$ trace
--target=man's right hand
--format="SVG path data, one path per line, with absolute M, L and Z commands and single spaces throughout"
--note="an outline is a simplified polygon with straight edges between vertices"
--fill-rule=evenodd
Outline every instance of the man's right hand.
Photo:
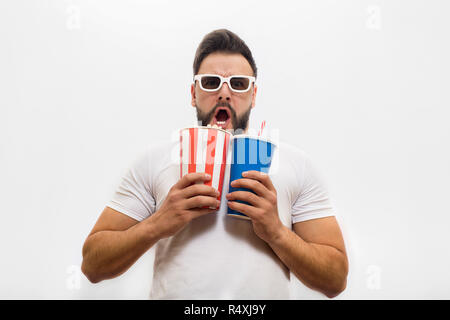
M 220 205 L 220 201 L 216 198 L 220 195 L 213 187 L 203 184 L 212 178 L 204 173 L 189 173 L 182 177 L 169 191 L 166 198 L 159 209 L 150 217 L 148 222 L 154 224 L 155 230 L 158 234 L 160 238 L 165 238 L 173 235 L 182 229 L 193 219 L 206 214 L 216 211 Z
M 96 283 L 105 279 L 111 279 L 123 273 L 143 254 L 156 243 L 159 239 L 173 235 L 179 231 L 193 219 L 202 215 L 213 212 L 219 205 L 218 196 L 215 189 L 203 183 L 211 178 L 202 173 L 192 173 L 184 176 L 171 188 L 160 208 L 149 217 L 140 222 L 107 206 L 84 243 L 83 250 L 83 257 L 82 270 L 91 282 Z

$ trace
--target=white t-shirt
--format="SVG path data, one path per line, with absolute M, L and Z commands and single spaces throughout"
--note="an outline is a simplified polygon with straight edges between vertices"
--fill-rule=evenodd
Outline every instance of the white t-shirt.
M 290 272 L 269 246 L 254 233 L 251 221 L 241 219 L 226 215 L 229 172 L 229 160 L 226 168 L 220 209 L 216 212 L 192 220 L 187 226 L 174 236 L 159 240 L 156 245 L 153 280 L 150 295 L 150 299 L 290 299 Z M 335 215 L 324 182 L 305 153 L 297 148 L 281 142 L 275 152 L 269 176 L 277 191 L 278 210 L 280 219 L 285 226 L 292 228 L 292 224 L 312 219 Z M 150 146 L 134 163 L 124 175 L 108 206 L 141 222 L 160 208 L 169 190 L 180 178 L 179 141 L 167 141 Z

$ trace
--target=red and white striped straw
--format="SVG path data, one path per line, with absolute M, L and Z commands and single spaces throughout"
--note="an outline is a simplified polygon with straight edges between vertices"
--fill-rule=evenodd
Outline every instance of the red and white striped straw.
M 261 127 L 258 133 L 258 136 L 261 136 L 266 125 L 266 121 L 264 119 L 261 124 Z

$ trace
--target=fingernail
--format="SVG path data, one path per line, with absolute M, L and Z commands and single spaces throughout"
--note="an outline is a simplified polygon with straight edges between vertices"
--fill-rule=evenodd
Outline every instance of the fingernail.
M 209 174 L 205 174 L 205 178 L 208 179 L 212 178 L 211 177 Z
M 242 176 L 247 176 L 248 174 L 248 172 L 244 172 L 243 171 Z

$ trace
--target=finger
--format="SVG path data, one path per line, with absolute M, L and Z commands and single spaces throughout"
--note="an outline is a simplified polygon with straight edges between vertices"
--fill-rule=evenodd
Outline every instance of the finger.
M 201 208 L 199 209 L 193 209 L 189 210 L 191 213 L 193 219 L 194 219 L 203 215 L 205 215 L 217 211 L 217 209 L 205 208 Z
M 237 200 L 244 201 L 255 207 L 261 207 L 262 201 L 264 201 L 264 199 L 258 196 L 251 192 L 245 191 L 234 191 L 234 192 L 227 194 L 226 198 L 230 201 L 235 201 Z
M 202 183 L 210 180 L 211 176 L 208 174 L 200 172 L 197 172 L 193 173 L 189 173 L 183 176 L 176 184 L 177 188 L 182 189 L 183 189 L 193 184 L 198 183 Z
M 246 188 L 251 190 L 257 194 L 259 196 L 264 197 L 270 192 L 260 181 L 250 178 L 243 178 L 241 179 L 237 179 L 230 183 L 233 188 Z
M 237 211 L 246 215 L 251 218 L 253 218 L 257 216 L 258 212 L 259 209 L 249 205 L 237 202 L 238 201 L 228 201 L 228 203 L 227 204 L 230 209 Z
M 251 171 L 247 171 L 242 173 L 243 177 L 257 180 L 263 184 L 268 190 L 277 192 L 268 174 L 263 172 L 252 170 Z
M 194 196 L 201 195 L 209 196 L 217 198 L 220 194 L 216 189 L 210 186 L 202 184 L 195 184 L 190 186 L 183 189 L 182 194 L 183 198 L 190 198 Z
M 187 209 L 198 208 L 207 207 L 216 208 L 220 206 L 220 201 L 215 198 L 216 197 L 204 196 L 196 196 L 186 200 L 185 203 L 184 208 Z

